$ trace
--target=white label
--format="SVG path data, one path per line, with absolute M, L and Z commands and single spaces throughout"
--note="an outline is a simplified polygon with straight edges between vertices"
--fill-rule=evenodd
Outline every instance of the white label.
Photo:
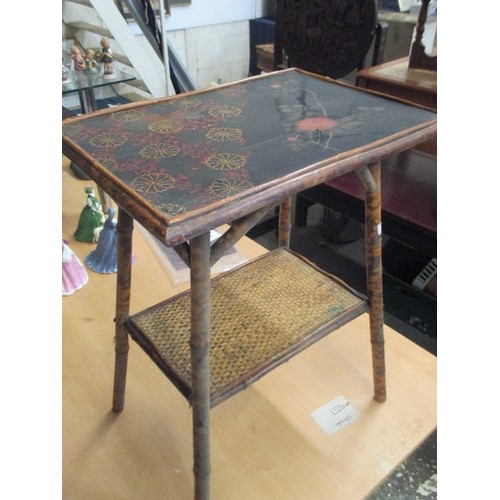
M 381 235 L 382 233 L 382 225 L 380 222 L 377 226 L 377 231 L 378 235 Z
M 342 396 L 340 396 L 311 413 L 311 416 L 322 429 L 329 435 L 331 435 L 356 419 L 361 414 Z

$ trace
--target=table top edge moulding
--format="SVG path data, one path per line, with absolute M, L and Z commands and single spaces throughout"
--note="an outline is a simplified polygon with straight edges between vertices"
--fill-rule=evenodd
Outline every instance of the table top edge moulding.
M 209 229 L 235 219 L 248 212 L 247 203 L 256 209 L 272 204 L 278 204 L 284 193 L 298 192 L 362 165 L 370 163 L 390 154 L 404 150 L 436 134 L 437 122 L 435 115 L 423 109 L 424 118 L 392 133 L 351 144 L 349 134 L 361 136 L 367 131 L 351 131 L 352 127 L 364 127 L 355 111 L 345 120 L 345 109 L 337 115 L 341 118 L 336 123 L 335 109 L 325 109 L 330 103 L 320 102 L 317 95 L 325 82 L 332 90 L 345 89 L 351 95 L 372 97 L 374 93 L 293 68 L 284 71 L 261 75 L 221 86 L 139 103 L 132 103 L 65 120 L 63 124 L 63 153 L 87 173 L 121 206 L 139 222 L 169 246 L 175 246 Z M 223 197 L 211 194 L 211 198 L 178 213 L 163 211 L 155 202 L 156 194 L 148 198 L 126 180 L 127 174 L 119 176 L 109 167 L 109 160 L 116 161 L 109 153 L 119 148 L 107 148 L 106 138 L 89 153 L 87 141 L 90 129 L 106 120 L 110 123 L 118 116 L 132 120 L 134 115 L 161 108 L 162 113 L 168 108 L 168 118 L 162 122 L 162 116 L 157 116 L 158 124 L 173 128 L 157 135 L 170 151 L 152 151 L 149 157 L 141 160 L 149 165 L 144 170 L 168 171 L 170 165 L 184 160 L 181 155 L 193 159 L 194 149 L 198 148 L 194 161 L 207 172 L 207 164 L 216 175 L 211 178 L 216 188 L 205 186 L 201 197 L 207 198 L 207 191 L 227 187 Z M 250 132 L 257 135 L 252 144 L 247 138 L 214 136 L 214 140 L 197 137 L 187 139 L 192 142 L 184 144 L 177 139 L 183 134 L 192 134 L 195 127 L 205 127 L 206 135 L 221 133 L 244 134 L 239 126 L 244 112 L 235 103 L 244 103 L 248 94 L 248 108 L 252 108 L 252 92 L 256 94 L 268 83 L 275 95 L 266 104 L 277 118 L 270 129 L 262 131 L 268 136 L 260 135 L 253 128 Z M 291 158 L 303 156 L 290 169 L 264 179 L 251 179 L 251 171 L 238 170 L 240 162 L 259 161 L 259 148 L 274 148 L 280 153 L 289 147 Z M 74 138 L 72 131 L 81 124 L 88 124 L 88 130 L 82 130 L 82 138 Z M 130 129 L 130 123 L 124 123 L 129 127 L 123 135 L 142 141 L 146 140 Z M 382 97 L 393 106 L 403 106 L 395 111 L 400 114 L 406 107 L 396 99 Z M 228 175 L 217 185 L 217 168 Z M 318 89 L 299 89 L 301 81 L 307 85 L 319 85 Z M 346 144 L 338 149 L 329 147 L 337 139 Z M 163 154 L 161 167 L 152 164 Z M 274 133 L 282 120 L 284 129 Z M 289 120 L 299 121 L 299 128 L 295 127 Z M 309 152 L 315 149 L 317 153 L 311 159 Z M 188 189 L 199 190 L 199 186 L 192 185 Z M 294 110 L 302 105 L 298 116 Z M 245 186 L 241 189 L 231 189 L 235 186 Z M 151 131 L 146 131 L 151 142 Z M 358 108 L 367 108 L 363 102 Z M 193 110 L 197 105 L 202 111 Z M 178 156 L 179 146 L 183 151 Z M 303 80 L 294 81 L 295 76 Z M 255 115 L 254 120 L 263 118 Z M 281 91 L 287 85 L 291 88 Z M 232 127 L 219 127 L 226 124 Z

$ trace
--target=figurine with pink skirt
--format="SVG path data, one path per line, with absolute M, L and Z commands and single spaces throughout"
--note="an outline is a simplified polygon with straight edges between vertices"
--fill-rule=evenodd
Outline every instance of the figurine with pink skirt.
M 62 239 L 62 295 L 67 296 L 72 294 L 84 286 L 88 280 L 88 276 L 81 262 L 75 253 L 71 249 L 66 240 Z
M 81 54 L 80 50 L 75 44 L 71 49 L 71 58 L 73 61 L 73 67 L 76 72 L 83 72 L 85 69 L 85 61 L 82 55 Z

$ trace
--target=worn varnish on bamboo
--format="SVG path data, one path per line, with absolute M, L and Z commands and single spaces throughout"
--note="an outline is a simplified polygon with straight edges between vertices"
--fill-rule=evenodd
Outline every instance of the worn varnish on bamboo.
M 129 330 L 151 358 L 192 403 L 195 498 L 205 499 L 210 497 L 210 406 L 217 404 L 365 310 L 367 301 L 322 273 L 284 249 L 251 263 L 211 283 L 210 267 L 226 245 L 240 239 L 266 208 L 280 204 L 280 246 L 286 247 L 290 236 L 290 195 L 347 172 L 357 171 L 366 191 L 366 243 L 368 296 L 375 401 L 386 400 L 381 258 L 381 218 L 380 159 L 436 136 L 436 114 L 298 70 L 293 69 L 252 78 L 209 90 L 124 106 L 65 121 L 63 128 L 63 152 L 91 176 L 119 205 L 119 261 L 116 302 L 114 412 L 123 411 Z M 132 219 L 138 221 L 166 245 L 180 248 L 179 253 L 191 269 L 191 291 L 130 317 Z M 261 316 L 264 322 L 281 318 L 266 339 L 277 343 L 267 352 L 254 358 L 234 355 L 233 348 L 246 346 L 247 354 L 258 342 L 259 323 L 254 317 L 240 327 L 244 344 L 232 329 L 242 314 L 231 309 L 235 304 Z M 307 311 L 286 297 L 305 289 L 298 276 L 310 279 L 308 297 L 322 290 L 330 291 L 317 301 L 319 309 Z M 209 230 L 235 222 L 227 234 L 210 248 Z M 302 324 L 291 341 L 287 337 L 307 314 L 314 316 L 314 322 Z M 221 338 L 226 362 L 217 361 L 217 346 Z M 181 332 L 182 339 L 167 346 L 176 332 Z M 166 324 L 182 319 L 184 326 Z M 281 293 L 285 296 L 284 302 L 274 300 Z M 278 272 L 273 283 L 272 272 Z

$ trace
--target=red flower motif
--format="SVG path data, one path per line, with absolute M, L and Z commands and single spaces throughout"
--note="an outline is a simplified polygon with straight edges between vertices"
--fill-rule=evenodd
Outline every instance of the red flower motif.
M 336 121 L 326 117 L 312 117 L 299 120 L 295 123 L 295 127 L 299 130 L 308 132 L 316 130 L 321 130 L 323 131 L 331 129 L 336 126 Z

